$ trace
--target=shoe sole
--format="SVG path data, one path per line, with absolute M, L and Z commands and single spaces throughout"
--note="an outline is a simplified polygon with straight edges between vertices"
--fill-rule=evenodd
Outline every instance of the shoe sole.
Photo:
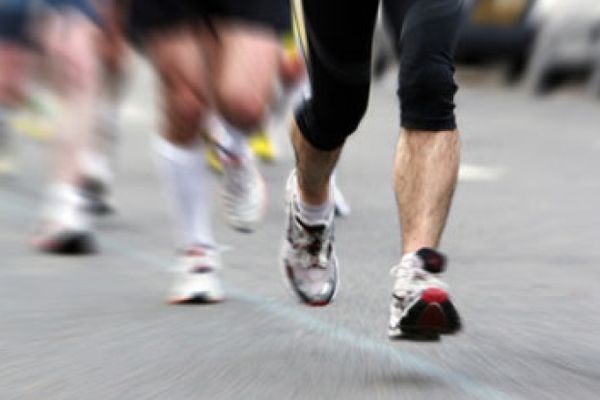
M 390 339 L 395 339 L 433 341 L 438 341 L 441 335 L 450 335 L 458 332 L 462 329 L 460 318 L 454 306 L 445 291 L 438 289 L 428 289 L 421 296 L 409 309 L 405 316 L 400 320 L 400 328 L 390 328 Z
M 205 293 L 197 293 L 190 296 L 172 298 L 167 300 L 168 303 L 172 305 L 195 305 L 210 304 L 214 304 L 222 302 L 225 298 L 217 298 L 211 297 Z
M 97 202 L 93 204 L 88 208 L 89 211 L 92 215 L 100 217 L 104 217 L 116 214 L 116 209 L 112 206 L 107 203 L 103 202 Z
M 51 240 L 35 242 L 32 244 L 41 251 L 48 253 L 60 255 L 90 255 L 98 252 L 97 246 L 92 236 L 88 234 L 67 234 L 55 240 Z

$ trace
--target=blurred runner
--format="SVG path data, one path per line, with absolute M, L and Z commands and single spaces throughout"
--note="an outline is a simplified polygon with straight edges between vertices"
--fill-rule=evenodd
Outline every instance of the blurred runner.
M 294 29 L 284 35 L 281 40 L 282 47 L 276 98 L 270 110 L 269 115 L 258 132 L 251 136 L 248 141 L 252 151 L 257 158 L 265 162 L 273 162 L 276 157 L 276 147 L 274 143 L 273 131 L 289 114 L 290 109 L 296 107 L 301 100 L 304 92 L 310 91 L 308 79 L 306 75 L 305 62 L 300 46 L 299 33 L 294 23 Z M 331 183 L 336 215 L 342 217 L 350 216 L 351 208 L 337 184 L 336 173 L 331 177 Z M 223 155 L 219 150 L 218 146 L 208 146 L 205 151 L 205 156 L 208 164 L 214 172 L 223 173 L 222 161 Z
M 33 239 L 33 245 L 43 251 L 64 254 L 85 254 L 95 252 L 96 246 L 92 223 L 92 214 L 108 212 L 112 207 L 108 196 L 112 178 L 111 154 L 115 143 L 117 98 L 120 84 L 121 62 L 123 48 L 116 29 L 116 10 L 109 0 L 92 3 L 86 0 L 46 0 L 42 2 L 22 2 L 30 4 L 27 19 L 28 28 L 44 55 L 43 61 L 50 69 L 51 84 L 58 98 L 60 110 L 54 141 L 54 167 L 41 222 Z
M 459 161 L 459 135 L 456 127 L 453 98 L 457 88 L 453 78 L 454 71 L 452 54 L 461 15 L 461 0 L 385 0 L 384 7 L 394 31 L 396 50 L 401 52 L 401 64 L 398 93 L 401 101 L 401 120 L 402 130 L 397 146 L 395 164 L 395 188 L 402 229 L 402 258 L 391 270 L 394 281 L 389 329 L 390 338 L 405 337 L 435 339 L 441 334 L 455 333 L 461 328 L 460 319 L 449 297 L 446 286 L 437 276 L 444 270 L 445 257 L 437 250 L 448 212 L 457 177 Z M 283 251 L 283 264 L 291 286 L 300 299 L 308 305 L 325 305 L 331 302 L 338 286 L 338 263 L 334 247 L 334 207 L 330 185 L 330 178 L 347 137 L 356 129 L 367 107 L 371 74 L 371 48 L 379 1 L 303 0 L 311 88 L 311 94 L 296 112 L 291 135 L 297 157 L 296 166 L 288 181 L 289 214 Z
M 274 102 L 268 119 L 261 130 L 249 140 L 252 149 L 259 159 L 266 162 L 273 162 L 277 157 L 277 148 L 275 142 L 274 131 L 289 115 L 290 108 L 294 106 L 299 98 L 299 94 L 307 83 L 305 66 L 301 50 L 296 40 L 295 29 L 293 29 L 281 37 L 281 56 L 276 100 Z
M 24 106 L 27 101 L 28 72 L 32 63 L 31 44 L 26 29 L 26 20 L 27 8 L 18 0 L 5 0 L 0 3 L 0 175 L 12 175 L 16 169 L 13 141 L 14 135 L 11 119 L 16 110 Z
M 247 142 L 247 135 L 261 126 L 271 103 L 280 60 L 278 34 L 289 29 L 289 6 L 285 0 L 176 0 L 170 1 L 150 0 L 130 0 L 126 8 L 131 29 L 144 42 L 144 48 L 160 77 L 165 119 L 161 136 L 156 139 L 158 165 L 170 196 L 178 232 L 180 259 L 176 268 L 176 279 L 169 297 L 170 302 L 216 302 L 223 299 L 224 293 L 220 281 L 221 260 L 211 225 L 211 177 L 204 163 L 203 150 L 206 140 L 217 147 L 224 172 L 221 192 L 226 218 L 233 228 L 245 232 L 252 231 L 263 217 L 266 204 L 266 190 Z
M 281 44 L 279 72 L 275 87 L 275 93 L 268 115 L 255 134 L 249 137 L 248 142 L 253 153 L 258 159 L 264 162 L 273 162 L 277 157 L 277 150 L 273 136 L 273 129 L 284 119 L 288 116 L 289 110 L 293 104 L 298 92 L 302 90 L 305 83 L 305 71 L 303 58 L 294 38 L 294 34 L 291 30 L 280 37 Z M 224 170 L 219 160 L 218 148 L 209 145 L 205 153 L 208 164 L 215 172 L 220 173 Z

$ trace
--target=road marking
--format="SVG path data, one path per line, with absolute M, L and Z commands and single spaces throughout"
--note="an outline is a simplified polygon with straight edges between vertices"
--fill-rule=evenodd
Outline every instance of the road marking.
M 461 164 L 459 171 L 459 181 L 496 181 L 501 179 L 506 173 L 505 169 L 500 168 L 496 167 L 491 167 L 481 166 L 469 164 Z
M 455 373 L 442 367 L 431 361 L 398 349 L 389 343 L 373 339 L 366 335 L 360 334 L 312 316 L 305 306 L 292 307 L 227 284 L 226 290 L 233 297 L 252 304 L 259 309 L 263 309 L 280 318 L 328 336 L 350 347 L 375 356 L 392 359 L 396 364 L 423 375 L 437 379 L 452 387 L 459 388 L 464 392 L 483 400 L 519 400 L 520 398 L 513 395 L 509 395 L 489 385 L 480 383 L 461 374 Z M 158 269 L 164 272 L 169 271 L 165 266 L 170 264 L 172 260 L 163 259 L 140 249 L 136 249 L 104 236 L 101 242 L 104 248 L 109 249 L 128 258 Z M 32 195 L 25 198 L 14 193 L 8 193 L 14 197 L 18 196 L 21 201 L 0 201 L 1 209 L 14 215 L 31 215 L 31 208 L 25 204 L 33 201 Z
M 254 305 L 257 308 L 265 310 L 278 317 L 289 321 L 293 323 L 328 336 L 353 348 L 378 357 L 389 357 L 397 364 L 405 368 L 442 381 L 450 386 L 459 388 L 464 392 L 484 400 L 517 400 L 518 397 L 508 395 L 488 385 L 479 383 L 464 376 L 445 369 L 432 362 L 425 359 L 400 350 L 390 344 L 373 339 L 365 335 L 356 333 L 351 330 L 322 320 L 313 316 L 301 304 L 296 307 L 290 307 L 272 300 L 226 284 L 226 291 L 233 297 Z M 139 250 L 132 250 L 120 243 L 107 239 L 103 239 L 104 246 L 126 257 L 136 261 L 142 261 L 163 270 L 173 260 L 167 260 L 152 256 Z

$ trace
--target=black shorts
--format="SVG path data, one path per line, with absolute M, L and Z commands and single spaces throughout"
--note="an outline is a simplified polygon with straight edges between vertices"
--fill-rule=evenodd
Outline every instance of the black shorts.
M 36 16 L 43 12 L 44 7 L 61 12 L 68 10 L 76 10 L 87 17 L 98 25 L 103 25 L 100 16 L 95 6 L 105 0 L 63 0 L 44 0 L 40 1 L 30 0 L 0 0 L 0 40 L 18 44 L 28 47 L 35 47 L 35 43 L 31 34 L 32 26 L 36 24 Z
M 183 25 L 201 26 L 206 23 L 210 25 L 212 18 L 219 18 L 253 24 L 273 30 L 279 34 L 290 29 L 291 23 L 289 0 L 130 0 L 126 2 L 125 11 L 129 31 L 140 37 L 156 31 L 164 30 Z
M 314 146 L 322 150 L 332 150 L 340 147 L 349 135 L 355 131 L 367 108 L 371 73 L 371 51 L 373 35 L 380 0 L 302 0 L 307 41 L 308 68 L 311 86 L 311 96 L 302 103 L 295 113 L 296 121 L 304 137 Z M 400 59 L 398 94 L 401 105 L 401 124 L 404 128 L 423 131 L 451 130 L 456 128 L 454 98 L 457 88 L 454 80 L 453 52 L 462 16 L 462 0 L 382 0 L 385 14 L 392 30 L 395 47 Z

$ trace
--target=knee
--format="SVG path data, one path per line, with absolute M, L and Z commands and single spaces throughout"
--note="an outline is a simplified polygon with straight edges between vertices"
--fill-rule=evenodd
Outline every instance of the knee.
M 148 37 L 147 46 L 148 55 L 158 75 L 163 103 L 164 111 L 163 134 L 172 142 L 183 145 L 191 142 L 196 139 L 201 121 L 208 109 L 207 88 L 204 78 L 204 66 L 202 62 L 195 38 L 189 30 L 183 28 Z
M 84 56 L 76 49 L 68 48 L 55 56 L 54 61 L 58 75 L 58 88 L 61 92 L 69 94 L 78 93 L 88 93 L 97 89 L 99 74 L 99 67 L 98 60 L 92 53 L 88 56 Z
M 343 135 L 348 136 L 356 131 L 366 112 L 368 105 L 368 86 L 363 89 L 361 89 L 350 95 L 350 94 L 338 99 L 335 107 L 335 111 L 332 115 L 333 118 L 329 122 L 331 129 L 335 129 L 334 125 Z
M 245 131 L 249 131 L 258 128 L 263 122 L 268 111 L 269 101 L 266 95 L 257 91 L 247 90 L 241 88 L 237 89 L 232 87 L 222 87 L 217 90 L 216 97 L 217 107 L 224 118 L 233 125 Z
M 351 135 L 358 127 L 367 109 L 369 88 L 367 84 L 349 89 L 329 92 L 328 94 L 323 93 L 323 96 L 316 95 L 299 106 L 295 114 L 296 121 L 304 137 L 314 146 L 318 149 L 326 151 L 337 149 L 343 145 L 347 137 Z
M 69 30 L 69 34 L 58 38 L 52 33 L 48 34 L 49 38 L 43 40 L 45 49 L 50 57 L 57 79 L 56 83 L 59 90 L 68 95 L 79 95 L 83 93 L 90 94 L 98 89 L 100 74 L 100 60 L 97 50 L 98 41 L 101 34 L 100 30 L 90 22 L 75 20 Z
M 454 68 L 450 62 L 419 62 L 418 64 L 402 66 L 399 81 L 399 88 L 398 93 L 401 105 L 402 126 L 409 129 L 428 130 L 450 130 L 456 128 L 454 112 L 455 107 L 454 98 L 457 90 L 457 86 L 454 80 Z

